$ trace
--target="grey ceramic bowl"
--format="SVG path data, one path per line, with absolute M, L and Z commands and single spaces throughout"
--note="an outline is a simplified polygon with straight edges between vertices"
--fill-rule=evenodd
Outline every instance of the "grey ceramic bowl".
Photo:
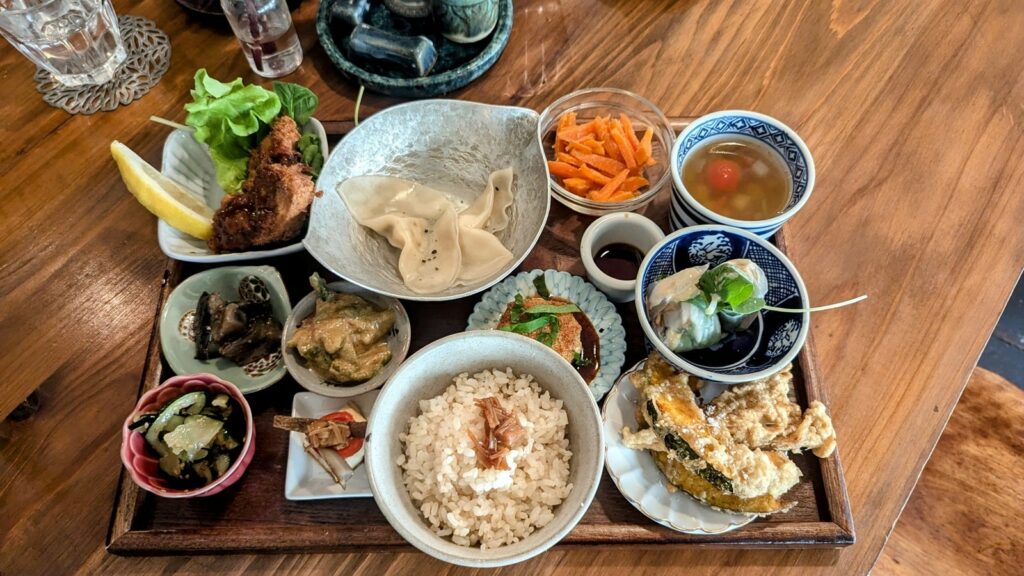
M 281 347 L 285 365 L 289 374 L 302 386 L 308 390 L 329 397 L 352 397 L 380 387 L 393 375 L 407 355 L 411 339 L 410 322 L 404 307 L 398 300 L 376 294 L 344 281 L 339 281 L 328 284 L 329 289 L 339 292 L 353 293 L 383 308 L 390 308 L 396 315 L 395 327 L 387 339 L 393 357 L 372 379 L 353 385 L 347 385 L 328 383 L 321 375 L 309 368 L 305 360 L 293 349 L 287 346 L 299 324 L 315 311 L 316 292 L 311 292 L 296 304 L 284 325 Z
M 322 171 L 316 188 L 324 193 L 314 201 L 310 223 L 303 245 L 328 270 L 362 287 L 391 297 L 424 301 L 452 300 L 482 291 L 505 277 L 525 259 L 543 231 L 550 206 L 547 165 L 536 135 L 539 114 L 529 109 L 447 100 L 426 100 L 395 106 L 374 114 L 347 135 L 333 150 Z M 509 226 L 496 235 L 513 254 L 513 260 L 502 270 L 491 277 L 471 285 L 454 286 L 437 293 L 424 295 L 412 291 L 403 283 L 397 265 L 399 253 L 385 238 L 357 224 L 337 191 L 337 185 L 351 177 L 376 174 L 394 176 L 416 181 L 449 193 L 469 203 L 479 195 L 492 171 L 511 166 L 514 172 L 513 201 Z
M 384 387 L 370 416 L 365 460 L 375 500 L 392 526 L 412 545 L 433 557 L 455 564 L 473 567 L 495 567 L 516 563 L 540 554 L 558 542 L 578 523 L 593 499 L 601 478 L 604 456 L 603 421 L 586 385 L 573 367 L 549 348 L 526 337 L 499 331 L 475 331 L 452 335 L 426 346 L 407 360 Z M 570 465 L 570 482 L 574 485 L 568 496 L 554 511 L 554 518 L 548 524 L 518 543 L 486 550 L 458 545 L 433 533 L 407 494 L 396 458 L 404 451 L 398 435 L 408 428 L 410 418 L 419 412 L 419 401 L 440 395 L 459 373 L 509 367 L 515 372 L 532 374 L 540 386 L 562 401 L 568 417 L 569 448 L 573 453 Z
M 286 371 L 279 352 L 245 366 L 240 366 L 222 356 L 211 360 L 199 360 L 195 358 L 195 342 L 191 327 L 192 319 L 198 299 L 203 292 L 218 293 L 229 301 L 240 301 L 239 283 L 244 277 L 252 275 L 262 280 L 268 290 L 274 317 L 284 325 L 292 310 L 282 278 L 276 269 L 270 266 L 226 266 L 202 271 L 187 278 L 177 286 L 168 298 L 161 313 L 160 334 L 162 352 L 172 370 L 177 374 L 210 373 L 233 384 L 246 394 L 265 389 L 282 379 Z

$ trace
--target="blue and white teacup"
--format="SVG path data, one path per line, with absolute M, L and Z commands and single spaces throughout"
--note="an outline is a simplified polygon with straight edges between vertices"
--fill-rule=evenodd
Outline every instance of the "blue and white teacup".
M 766 238 L 770 237 L 791 217 L 805 205 L 811 194 L 815 181 L 815 171 L 813 159 L 805 143 L 792 129 L 776 119 L 754 112 L 738 110 L 727 110 L 713 113 L 700 117 L 687 126 L 675 141 L 670 157 L 672 175 L 674 180 L 670 221 L 673 230 L 689 226 L 708 224 L 719 224 L 739 228 Z M 718 214 L 699 203 L 685 188 L 682 178 L 682 168 L 686 159 L 702 142 L 722 135 L 737 135 L 755 139 L 763 143 L 780 155 L 791 178 L 791 196 L 789 202 L 779 215 L 763 220 L 739 220 Z

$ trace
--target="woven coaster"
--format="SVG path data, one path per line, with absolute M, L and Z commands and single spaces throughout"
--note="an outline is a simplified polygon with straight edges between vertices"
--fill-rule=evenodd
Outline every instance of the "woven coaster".
M 119 16 L 118 21 L 127 57 L 111 81 L 105 84 L 68 87 L 57 82 L 51 73 L 43 69 L 38 69 L 34 77 L 37 89 L 43 96 L 44 101 L 54 107 L 60 108 L 72 114 L 92 114 L 98 111 L 110 111 L 144 96 L 157 83 L 169 67 L 171 48 L 168 36 L 149 19 L 137 16 Z

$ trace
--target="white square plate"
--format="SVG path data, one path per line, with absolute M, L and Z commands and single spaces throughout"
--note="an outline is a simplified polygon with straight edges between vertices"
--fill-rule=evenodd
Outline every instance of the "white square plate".
M 298 501 L 339 498 L 372 497 L 365 462 L 357 467 L 353 476 L 348 480 L 345 489 L 335 483 L 328 473 L 304 451 L 300 432 L 290 432 L 285 488 L 285 495 L 288 500 Z M 293 399 L 292 417 L 317 418 L 340 409 L 350 402 L 355 403 L 364 416 L 369 419 L 371 412 L 380 390 L 373 390 L 351 398 L 329 398 L 310 392 L 296 393 Z

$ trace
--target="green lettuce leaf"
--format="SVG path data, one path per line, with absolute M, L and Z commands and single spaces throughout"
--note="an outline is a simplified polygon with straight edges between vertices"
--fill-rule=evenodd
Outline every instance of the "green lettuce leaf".
M 226 193 L 236 193 L 244 180 L 249 152 L 257 145 L 259 133 L 277 117 L 283 107 L 277 94 L 256 85 L 244 85 L 240 77 L 228 83 L 221 82 L 209 76 L 204 68 L 196 72 L 194 80 L 195 86 L 191 93 L 193 101 L 185 105 L 187 125 L 193 128 L 195 138 L 208 146 L 213 160 L 218 182 Z
M 274 92 L 280 100 L 284 113 L 291 117 L 301 129 L 310 119 L 318 106 L 318 98 L 315 93 L 303 86 L 295 84 L 275 81 L 272 85 Z

